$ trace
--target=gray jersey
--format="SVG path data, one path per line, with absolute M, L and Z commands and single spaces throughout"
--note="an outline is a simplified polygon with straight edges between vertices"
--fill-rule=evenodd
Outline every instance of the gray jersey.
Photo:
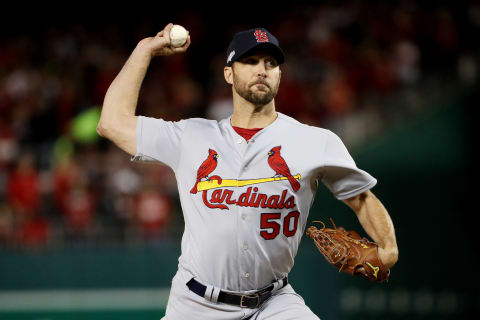
M 139 116 L 136 131 L 137 154 L 131 160 L 163 162 L 175 171 L 185 223 L 185 228 L 182 240 L 182 252 L 179 262 L 180 270 L 204 283 L 226 290 L 241 291 L 258 289 L 277 279 L 283 278 L 292 268 L 319 182 L 323 182 L 338 200 L 343 200 L 359 194 L 373 187 L 376 183 L 376 179 L 359 169 L 338 136 L 328 130 L 303 124 L 277 111 L 278 118 L 253 136 L 248 143 L 233 128 L 229 117 L 220 121 L 195 118 L 174 122 Z

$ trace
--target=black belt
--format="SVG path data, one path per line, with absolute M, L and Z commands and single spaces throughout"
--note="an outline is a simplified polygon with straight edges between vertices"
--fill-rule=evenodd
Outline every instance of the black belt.
M 268 286 L 260 290 L 250 294 L 244 295 L 240 295 L 228 293 L 224 291 L 220 291 L 217 301 L 225 303 L 242 307 L 253 308 L 257 308 L 266 300 L 272 295 L 272 290 L 275 288 L 273 283 Z M 202 297 L 204 297 L 207 287 L 199 282 L 192 278 L 187 284 L 187 285 L 191 291 Z M 280 288 L 285 287 L 288 283 L 288 278 L 286 277 L 281 280 L 282 284 Z

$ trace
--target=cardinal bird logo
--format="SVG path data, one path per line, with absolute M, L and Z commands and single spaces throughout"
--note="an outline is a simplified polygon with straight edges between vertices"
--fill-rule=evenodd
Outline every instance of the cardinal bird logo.
M 197 186 L 199 182 L 200 182 L 202 178 L 207 178 L 208 180 L 208 175 L 212 172 L 214 171 L 217 166 L 217 160 L 219 156 L 215 150 L 211 149 L 208 150 L 209 154 L 207 158 L 201 165 L 197 171 L 197 175 L 196 182 L 192 189 L 191 188 L 190 193 L 195 194 L 197 193 Z
M 271 149 L 268 153 L 268 163 L 271 168 L 276 172 L 276 175 L 280 175 L 286 177 L 290 183 L 293 190 L 296 192 L 299 190 L 300 186 L 299 182 L 293 177 L 288 166 L 286 162 L 280 154 L 281 146 L 276 146 Z

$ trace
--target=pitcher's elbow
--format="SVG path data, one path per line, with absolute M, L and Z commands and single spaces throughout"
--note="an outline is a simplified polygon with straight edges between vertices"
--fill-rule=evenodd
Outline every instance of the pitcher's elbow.
M 396 250 L 394 252 L 394 259 L 395 263 L 397 263 L 399 259 L 399 252 L 397 247 Z
M 109 131 L 108 126 L 106 126 L 104 122 L 100 121 L 99 121 L 98 125 L 97 123 L 96 131 L 101 137 L 108 138 L 108 133 Z
M 399 256 L 398 248 L 396 247 L 392 249 L 391 249 L 389 253 L 389 263 L 390 267 L 392 267 L 398 262 Z

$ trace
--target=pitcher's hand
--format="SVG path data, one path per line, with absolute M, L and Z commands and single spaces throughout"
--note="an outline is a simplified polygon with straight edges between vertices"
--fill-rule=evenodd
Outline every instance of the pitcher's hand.
M 170 42 L 170 31 L 174 24 L 170 23 L 161 31 L 154 37 L 148 37 L 140 41 L 138 45 L 150 53 L 151 57 L 160 56 L 168 56 L 177 53 L 181 53 L 186 51 L 189 46 L 191 42 L 189 34 L 186 42 L 182 47 L 173 47 Z

